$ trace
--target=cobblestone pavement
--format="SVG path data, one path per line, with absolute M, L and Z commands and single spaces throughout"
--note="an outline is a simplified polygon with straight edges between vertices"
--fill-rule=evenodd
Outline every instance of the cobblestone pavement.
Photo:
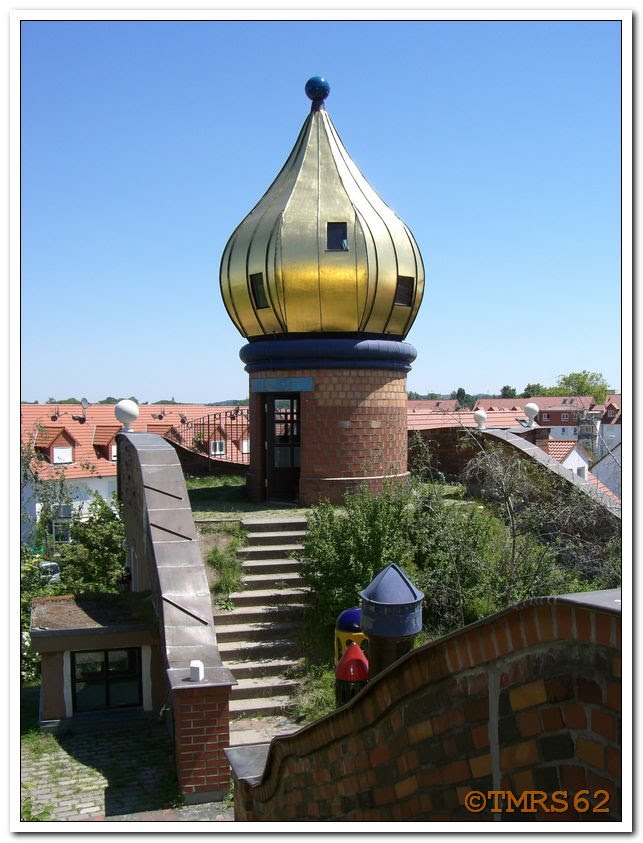
M 156 719 L 103 721 L 89 728 L 57 735 L 33 733 L 21 742 L 21 798 L 23 813 L 26 799 L 32 817 L 50 821 L 156 821 L 160 822 L 233 821 L 233 809 L 229 802 L 214 802 L 197 805 L 181 805 L 172 753 L 172 742 L 165 726 Z M 233 744 L 265 742 L 275 735 L 294 730 L 297 726 L 283 718 L 236 721 L 231 728 L 231 740 Z

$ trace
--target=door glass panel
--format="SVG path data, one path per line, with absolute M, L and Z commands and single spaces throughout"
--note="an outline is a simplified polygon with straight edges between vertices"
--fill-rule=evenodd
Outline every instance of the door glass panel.
M 140 704 L 139 681 L 134 677 L 133 679 L 119 679 L 110 681 L 109 691 L 110 699 L 110 707 L 114 707 L 135 706 Z
M 130 670 L 130 652 L 127 650 L 113 650 L 108 652 L 108 668 L 110 673 L 119 672 L 126 672 Z
M 273 455 L 274 453 L 273 462 L 275 468 L 291 468 L 291 457 L 290 448 L 287 446 L 274 446 Z
M 84 712 L 141 705 L 140 651 L 136 648 L 103 651 L 72 653 L 74 711 Z
M 107 708 L 106 684 L 104 680 L 99 681 L 85 682 L 76 682 L 76 711 L 89 711 L 103 709 Z
M 77 679 L 89 679 L 93 677 L 97 678 L 103 674 L 104 670 L 104 652 L 82 652 L 75 654 L 75 675 Z

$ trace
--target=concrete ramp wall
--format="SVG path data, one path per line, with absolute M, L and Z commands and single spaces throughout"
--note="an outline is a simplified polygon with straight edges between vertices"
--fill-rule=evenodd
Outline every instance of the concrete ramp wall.
M 120 433 L 118 437 L 119 496 L 122 502 L 126 537 L 129 548 L 133 590 L 151 589 L 156 604 L 166 669 L 169 701 L 172 709 L 176 764 L 179 781 L 186 802 L 199 802 L 219 798 L 229 791 L 229 769 L 223 749 L 229 745 L 229 700 L 231 687 L 236 681 L 229 670 L 223 666 L 218 649 L 209 590 L 182 470 L 175 449 L 160 436 L 146 433 Z M 197 682 L 191 678 L 190 665 L 192 661 L 202 662 L 203 678 Z

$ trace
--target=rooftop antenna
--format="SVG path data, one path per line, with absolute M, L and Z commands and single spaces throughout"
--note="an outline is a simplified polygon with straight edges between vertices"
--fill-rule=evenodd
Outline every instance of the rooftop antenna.
M 89 406 L 89 401 L 84 397 L 81 399 L 82 415 L 72 415 L 72 418 L 80 423 L 85 423 L 86 419 L 86 411 Z

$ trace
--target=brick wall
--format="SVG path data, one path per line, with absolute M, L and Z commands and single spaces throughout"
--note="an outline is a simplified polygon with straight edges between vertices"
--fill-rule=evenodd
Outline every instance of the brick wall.
M 325 498 L 338 503 L 342 502 L 345 490 L 364 483 L 377 491 L 386 477 L 407 477 L 407 410 L 406 377 L 390 370 L 349 368 L 259 372 L 252 374 L 250 378 L 313 377 L 314 391 L 301 393 L 301 436 L 299 502 L 306 506 Z M 263 435 L 261 429 L 261 395 L 251 394 L 250 414 L 251 462 L 247 485 L 251 499 L 257 500 L 262 493 L 261 480 L 264 474 Z
M 620 818 L 621 740 L 621 697 L 620 614 L 559 598 L 540 598 L 519 605 L 409 653 L 378 676 L 349 704 L 293 735 L 272 740 L 266 764 L 267 775 L 254 785 L 243 779 L 235 782 L 235 814 L 238 821 L 311 820 L 431 820 L 435 821 L 544 820 L 612 820 Z M 464 805 L 469 791 L 511 791 L 517 798 L 531 789 L 545 792 L 549 808 L 555 791 L 566 791 L 570 806 L 562 812 L 547 812 L 540 803 L 529 813 L 494 811 L 494 796 L 482 811 L 472 814 Z M 574 795 L 586 788 L 593 807 L 603 800 L 592 795 L 598 790 L 606 790 L 608 813 L 583 813 L 584 801 L 574 810 Z
M 457 476 L 462 472 L 466 465 L 477 453 L 477 447 L 467 442 L 468 433 L 457 427 L 444 428 L 408 432 L 409 442 L 409 466 L 413 469 L 414 456 L 412 444 L 414 434 L 419 433 L 428 444 L 433 462 L 433 467 L 446 475 Z M 542 431 L 536 429 L 517 434 L 526 441 L 536 443 Z M 515 448 L 507 446 L 512 456 L 524 456 Z M 502 443 L 494 439 L 493 443 L 497 445 Z M 486 441 L 483 435 L 482 442 Z
M 205 797 L 220 798 L 228 792 L 230 776 L 228 764 L 223 750 L 229 746 L 229 705 L 230 687 L 204 687 L 173 689 L 174 736 L 176 767 L 180 787 L 186 801 L 205 801 Z

